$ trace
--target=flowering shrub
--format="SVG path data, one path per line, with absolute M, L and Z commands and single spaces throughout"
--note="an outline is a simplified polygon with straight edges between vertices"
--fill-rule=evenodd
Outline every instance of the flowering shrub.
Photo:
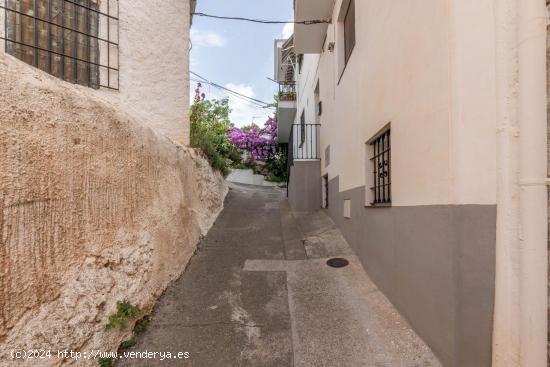
M 265 163 L 259 171 L 259 173 L 265 176 L 270 180 L 274 181 L 281 182 L 286 180 L 286 155 L 282 150 L 276 139 L 277 137 L 277 124 L 276 120 L 269 118 L 265 123 L 263 129 L 253 124 L 250 126 L 242 128 L 232 128 L 228 129 L 228 137 L 230 142 L 243 152 L 248 153 L 254 162 L 260 162 Z
M 254 161 L 267 161 L 270 156 L 277 153 L 278 149 L 276 140 L 277 136 L 277 124 L 275 120 L 270 117 L 265 123 L 263 129 L 253 125 L 250 129 L 243 129 L 235 127 L 228 129 L 228 135 L 229 141 L 242 151 L 246 151 L 249 152 Z

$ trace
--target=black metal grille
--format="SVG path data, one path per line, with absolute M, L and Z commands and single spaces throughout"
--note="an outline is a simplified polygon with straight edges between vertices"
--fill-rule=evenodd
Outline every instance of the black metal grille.
M 373 199 L 372 205 L 390 205 L 392 201 L 391 196 L 391 137 L 389 128 L 370 142 L 373 154 L 371 160 L 373 167 L 373 179 L 374 185 L 370 188 L 373 192 Z
M 320 124 L 307 124 L 293 124 L 291 127 L 291 131 L 288 145 L 287 166 L 287 183 L 289 182 L 291 173 L 291 166 L 293 166 L 295 160 L 320 160 Z
M 4 5 L 0 7 L 4 12 L 5 33 L 0 38 L 5 41 L 5 51 L 23 61 L 64 80 L 93 88 L 101 87 L 118 90 L 119 81 L 118 68 L 118 42 L 119 38 L 118 21 L 118 0 L 5 0 Z
M 319 160 L 320 158 L 319 136 L 321 124 L 308 124 L 302 123 L 300 124 L 292 124 L 289 147 L 290 161 L 297 160 Z

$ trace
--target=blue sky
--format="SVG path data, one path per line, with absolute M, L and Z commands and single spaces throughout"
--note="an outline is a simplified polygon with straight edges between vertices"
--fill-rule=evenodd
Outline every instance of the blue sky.
M 278 86 L 265 77 L 273 78 L 273 43 L 275 38 L 292 34 L 292 25 L 269 25 L 245 22 L 213 19 L 194 16 L 191 32 L 192 48 L 190 58 L 190 69 L 209 80 L 249 96 L 271 103 Z M 293 15 L 293 0 L 199 0 L 196 11 L 216 15 L 276 20 L 291 20 Z M 235 97 L 230 97 L 230 105 L 233 110 L 231 117 L 232 122 L 239 127 L 253 122 L 262 125 L 270 110 L 259 109 Z M 209 98 L 221 98 L 228 95 L 218 89 L 205 85 L 203 89 Z M 191 95 L 197 83 L 191 81 Z

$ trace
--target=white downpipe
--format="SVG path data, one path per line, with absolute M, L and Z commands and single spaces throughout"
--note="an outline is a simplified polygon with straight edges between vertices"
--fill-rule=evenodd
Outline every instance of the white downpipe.
M 547 103 L 546 60 L 547 14 L 544 0 L 518 0 L 518 51 L 519 61 L 518 96 L 519 148 L 520 220 L 519 224 L 520 286 L 520 337 L 521 345 L 520 364 L 525 367 L 546 366 L 547 352 L 547 228 L 548 224 L 546 179 L 547 175 Z
M 546 367 L 547 299 L 547 192 L 546 183 L 547 171 L 546 66 L 546 28 L 547 16 L 544 0 L 495 0 L 497 32 L 497 58 L 496 63 L 498 79 L 498 164 L 496 286 L 493 343 L 493 367 Z

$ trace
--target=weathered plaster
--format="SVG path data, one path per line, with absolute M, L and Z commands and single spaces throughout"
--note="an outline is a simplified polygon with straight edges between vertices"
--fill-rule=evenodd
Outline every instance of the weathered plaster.
M 189 127 L 188 118 L 189 96 L 189 48 L 190 8 L 189 1 L 173 0 L 149 0 L 145 1 L 119 0 L 120 13 L 120 101 L 122 109 L 130 111 L 140 118 L 156 131 L 181 144 L 189 144 Z
M 167 284 L 181 274 L 200 237 L 207 232 L 221 209 L 227 188 L 225 182 L 196 151 L 173 143 L 132 117 L 101 101 L 93 90 L 62 82 L 11 57 L 0 53 L 0 190 L 0 366 L 17 364 L 8 360 L 5 353 L 11 349 L 30 348 L 115 351 L 125 333 L 104 330 L 108 315 L 114 313 L 116 302 L 126 300 L 146 310 L 150 309 Z M 62 362 L 53 358 L 43 365 L 56 365 Z M 79 365 L 96 365 L 97 361 L 79 361 Z
M 189 144 L 189 127 L 188 118 L 189 96 L 189 49 L 190 5 L 189 0 L 149 0 L 145 1 L 127 0 L 118 0 L 119 14 L 113 9 L 117 2 L 110 0 L 111 15 L 118 16 L 118 32 L 113 19 L 110 29 L 112 42 L 118 43 L 118 56 L 113 45 L 109 59 L 111 67 L 119 69 L 118 76 L 116 71 L 111 71 L 110 77 L 115 88 L 118 82 L 119 90 L 101 89 L 93 91 L 101 98 L 116 105 L 121 110 L 139 120 L 159 133 L 181 144 Z M 108 65 L 106 44 L 101 43 L 100 48 L 101 65 Z M 103 17 L 100 23 L 100 37 L 107 39 L 107 23 Z M 0 37 L 4 37 L 4 10 L 0 8 Z M 107 0 L 100 1 L 101 12 L 107 13 Z M 101 77 L 103 85 L 107 84 L 105 69 L 102 69 Z M 4 41 L 0 39 L 0 52 L 4 53 Z

